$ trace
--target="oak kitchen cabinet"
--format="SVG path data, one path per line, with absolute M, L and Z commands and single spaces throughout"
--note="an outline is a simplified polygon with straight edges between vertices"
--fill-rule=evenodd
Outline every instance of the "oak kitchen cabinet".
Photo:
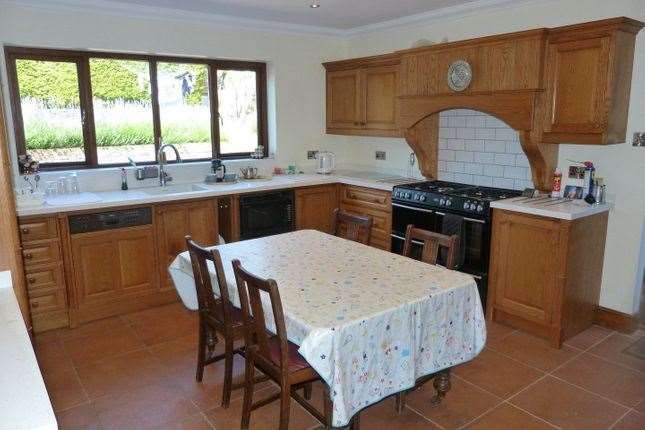
M 48 217 L 24 218 L 19 219 L 19 229 L 22 247 L 27 294 L 29 299 L 29 307 L 34 332 L 38 332 L 67 326 L 69 322 L 67 287 L 64 270 L 61 235 L 57 217 L 52 216 Z
M 326 80 L 326 121 L 327 133 L 334 134 L 395 137 L 401 136 L 398 126 L 398 103 L 399 57 L 395 55 L 390 55 L 346 61 L 342 61 L 323 64 L 327 71 Z
M 519 328 L 550 340 L 553 346 L 560 347 L 563 341 L 591 326 L 595 318 L 599 300 L 607 223 L 608 212 L 569 221 L 494 209 L 489 281 L 487 318 Z
M 625 142 L 635 38 L 643 23 L 627 19 L 614 19 L 600 22 L 595 25 L 576 25 L 555 29 L 549 33 L 546 55 L 546 93 L 548 102 L 545 106 L 546 114 L 543 138 L 545 142 L 559 143 L 608 144 Z
M 75 285 L 75 323 L 81 323 L 137 309 L 144 303 L 150 305 L 159 303 L 159 286 L 156 260 L 154 230 L 152 224 L 138 226 L 76 234 L 71 235 L 71 253 L 73 265 L 72 273 Z
M 391 192 L 368 188 L 350 185 L 341 185 L 340 190 L 340 209 L 353 214 L 366 215 L 373 218 L 373 223 L 369 245 L 386 250 L 390 250 L 391 246 Z
M 217 198 L 203 200 L 156 205 L 156 227 L 158 246 L 159 272 L 162 289 L 174 289 L 167 273 L 167 268 L 177 255 L 186 250 L 185 236 L 190 234 L 197 243 L 204 245 L 210 245 L 218 243 L 219 232 L 218 223 L 218 215 L 219 211 Z
M 338 184 L 326 185 L 302 188 L 297 188 L 294 193 L 295 194 L 296 226 L 296 230 L 307 229 L 315 229 L 326 233 L 333 234 L 333 212 L 338 206 Z

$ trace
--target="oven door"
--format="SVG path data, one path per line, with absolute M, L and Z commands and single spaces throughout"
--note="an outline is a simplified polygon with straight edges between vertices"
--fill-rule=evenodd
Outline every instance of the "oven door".
M 242 240 L 289 232 L 294 230 L 294 217 L 293 192 L 276 192 L 249 196 L 244 196 L 240 198 L 240 237 Z
M 433 210 L 415 207 L 404 204 L 393 202 L 392 207 L 391 251 L 402 255 L 407 226 L 411 224 L 416 227 L 431 231 L 436 231 L 437 221 L 437 216 Z M 419 246 L 413 246 L 412 251 L 413 257 L 420 248 Z
M 457 270 L 476 275 L 482 276 L 488 272 L 488 267 L 490 240 L 490 226 L 488 222 L 482 219 L 463 217 L 464 222 L 463 235 L 460 246 L 465 247 L 465 251 L 463 264 Z M 435 212 L 436 222 L 436 231 L 441 233 L 444 213 L 440 212 Z

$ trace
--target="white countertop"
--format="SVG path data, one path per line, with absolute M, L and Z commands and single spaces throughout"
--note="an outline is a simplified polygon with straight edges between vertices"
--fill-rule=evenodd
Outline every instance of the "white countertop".
M 529 199 L 522 196 L 513 198 L 491 202 L 490 207 L 495 209 L 499 209 L 565 220 L 573 220 L 608 211 L 610 210 L 611 205 L 606 203 L 602 204 L 594 204 L 590 205 L 583 200 L 575 200 L 565 201 L 548 198 L 535 198 Z
M 18 205 L 17 210 L 18 216 L 27 216 L 86 210 L 111 208 L 127 205 L 134 205 L 183 200 L 188 199 L 221 196 L 279 189 L 309 186 L 331 183 L 340 183 L 377 189 L 391 191 L 394 185 L 405 182 L 414 182 L 419 180 L 413 178 L 409 179 L 380 173 L 341 171 L 330 175 L 304 174 L 275 176 L 271 179 L 244 181 L 228 184 L 180 183 L 168 185 L 164 190 L 158 186 L 142 188 L 132 188 L 127 191 L 100 191 L 87 193 L 87 202 L 80 202 L 75 196 L 70 196 L 70 201 L 66 202 L 59 197 L 55 205 L 46 204 L 38 206 L 26 206 Z
M 0 272 L 0 429 L 15 430 L 37 429 L 42 430 L 59 428 L 44 383 L 11 283 L 11 277 L 9 272 Z

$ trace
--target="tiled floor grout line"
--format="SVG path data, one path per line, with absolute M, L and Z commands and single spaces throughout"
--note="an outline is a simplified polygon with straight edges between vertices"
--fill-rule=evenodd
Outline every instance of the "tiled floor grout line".
M 632 411 L 635 410 L 630 408 L 622 415 L 611 425 L 609 426 L 607 430 L 611 430 L 624 418 Z
M 489 348 L 490 350 L 503 356 L 504 357 L 513 361 L 529 368 L 540 372 L 541 373 L 548 373 L 544 370 L 526 363 L 501 351 L 491 348 Z
M 545 419 L 540 417 L 525 409 L 517 405 L 511 403 L 506 400 L 505 400 L 501 403 L 503 404 L 507 404 L 512 407 L 516 408 L 533 417 L 547 424 L 548 425 L 557 429 L 561 429 L 561 427 Z
M 625 405 L 618 402 L 609 398 L 589 390 L 583 387 L 561 378 L 555 375 L 549 374 L 548 376 L 575 387 L 584 391 L 592 395 L 624 408 L 631 409 L 632 406 Z
M 425 420 L 436 426 L 440 429 L 445 430 L 445 427 L 444 427 L 438 423 L 437 423 L 419 411 L 408 404 L 406 404 L 405 407 L 418 415 Z

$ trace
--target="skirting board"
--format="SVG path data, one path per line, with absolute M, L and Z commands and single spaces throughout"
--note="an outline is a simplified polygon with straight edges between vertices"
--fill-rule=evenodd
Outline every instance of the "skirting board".
M 638 317 L 635 315 L 631 315 L 599 306 L 596 312 L 595 322 L 599 325 L 624 333 L 632 333 L 639 327 Z

